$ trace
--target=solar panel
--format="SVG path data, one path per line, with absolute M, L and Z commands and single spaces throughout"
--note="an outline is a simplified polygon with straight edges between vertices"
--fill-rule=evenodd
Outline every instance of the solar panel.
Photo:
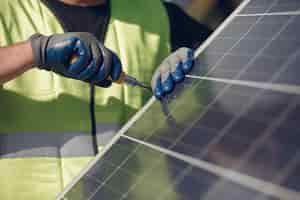
M 300 199 L 300 126 L 298 125 L 300 117 L 300 82 L 298 77 L 300 60 L 300 2 L 296 0 L 245 0 L 240 6 L 200 48 L 196 53 L 195 69 L 173 95 L 168 97 L 162 104 L 153 98 L 122 128 L 118 134 L 97 158 L 59 195 L 57 199 L 74 200 L 80 199 L 139 200 L 187 200 L 203 199 L 207 200 L 224 199 L 263 200 Z
M 299 12 L 300 6 L 300 2 L 297 0 L 281 0 L 277 1 L 273 0 L 251 0 L 251 2 L 243 9 L 241 13 L 250 14 L 260 14 L 264 13 L 264 14 L 268 13 L 272 13 L 273 14 L 279 12 L 282 14 L 284 14 L 284 12 L 289 12 L 285 14 L 289 15 L 288 13 L 290 13 L 294 11 Z

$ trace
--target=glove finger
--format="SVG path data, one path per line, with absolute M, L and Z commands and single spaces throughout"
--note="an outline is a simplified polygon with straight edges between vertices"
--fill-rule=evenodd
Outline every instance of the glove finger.
M 174 53 L 179 57 L 183 64 L 182 67 L 183 72 L 186 74 L 191 71 L 192 67 L 193 67 L 194 55 L 193 50 L 188 48 L 181 48 Z
M 151 83 L 152 88 L 155 96 L 159 99 L 161 98 L 167 93 L 171 92 L 174 88 L 175 87 L 174 84 L 173 76 L 171 75 L 172 65 L 175 65 L 176 62 L 180 60 L 175 56 L 172 54 L 164 60 L 160 66 L 158 68 L 153 76 Z
M 168 79 L 171 72 L 172 60 L 168 58 L 168 59 L 165 60 L 159 67 L 159 72 L 161 77 L 161 81 L 162 83 L 166 81 Z
M 173 69 L 171 74 L 173 79 L 175 83 L 177 83 L 181 82 L 184 78 L 185 76 L 183 70 L 183 64 L 181 61 L 175 65 L 175 69 L 173 72 Z
M 175 83 L 181 82 L 184 78 L 184 73 L 182 68 L 183 66 L 181 58 L 175 53 L 174 53 L 167 58 L 167 62 L 169 63 L 170 71 L 172 78 Z
M 162 87 L 165 93 L 168 93 L 172 92 L 175 86 L 174 83 L 171 73 L 169 73 L 168 78 L 163 82 L 162 83 Z
M 77 78 L 81 80 L 90 80 L 90 79 L 92 76 L 97 70 L 96 64 L 95 60 L 91 60 L 93 61 L 89 64 L 87 68 L 86 67 L 83 71 L 82 70 L 78 76 L 77 74 Z
M 158 77 L 155 82 L 156 82 L 155 84 L 154 91 L 154 95 L 157 99 L 161 99 L 164 95 L 164 91 L 162 87 L 161 78 L 162 77 Z
M 96 85 L 101 87 L 106 88 L 110 87 L 112 85 L 112 81 L 108 80 L 104 80 L 102 81 L 101 81 L 97 83 L 95 83 Z
M 165 60 L 159 68 L 160 68 L 160 72 L 162 87 L 165 93 L 167 93 L 171 92 L 174 88 L 174 82 L 171 74 L 172 66 L 172 65 L 176 65 L 173 63 L 176 63 L 177 60 L 175 56 L 174 58 L 174 55 L 171 55 Z
M 112 53 L 112 67 L 111 71 L 110 76 L 113 81 L 117 81 L 119 79 L 122 72 L 122 67 L 120 59 L 119 59 L 115 53 Z
M 77 60 L 69 66 L 68 70 L 70 74 L 77 75 L 81 71 L 88 65 L 90 58 L 91 57 L 89 48 L 84 44 L 81 40 L 77 39 L 75 45 L 73 49 L 74 55 L 77 56 Z M 71 63 L 71 60 L 70 61 Z

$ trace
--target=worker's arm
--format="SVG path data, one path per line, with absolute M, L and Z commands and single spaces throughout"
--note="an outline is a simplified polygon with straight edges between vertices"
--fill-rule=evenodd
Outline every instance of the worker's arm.
M 95 84 L 102 87 L 106 87 L 110 86 L 112 81 L 118 80 L 122 71 L 120 62 L 116 55 L 102 45 L 92 34 L 86 33 L 67 33 L 63 34 L 54 34 L 50 36 L 45 36 L 40 34 L 36 34 L 31 37 L 28 42 L 15 45 L 9 47 L 1 48 L 0 57 L 0 79 L 2 83 L 14 78 L 31 68 L 31 66 L 37 66 L 39 69 L 44 70 L 52 71 L 62 76 Z M 73 62 L 71 62 L 73 57 L 78 58 Z
M 24 72 L 32 68 L 33 60 L 32 48 L 29 42 L 25 42 L 21 43 L 6 47 L 0 47 L 0 85 L 10 80 L 15 78 Z
M 168 94 L 169 94 L 175 89 L 176 85 L 177 84 L 183 81 L 187 73 L 189 73 L 193 67 L 194 61 L 193 51 L 191 49 L 187 48 L 180 48 L 165 59 L 162 63 L 157 69 L 153 76 L 151 83 L 152 88 L 153 92 L 157 99 L 161 99 Z

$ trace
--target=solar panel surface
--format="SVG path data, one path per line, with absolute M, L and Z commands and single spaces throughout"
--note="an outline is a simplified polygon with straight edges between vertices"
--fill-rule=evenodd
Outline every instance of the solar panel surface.
M 153 99 L 125 126 L 106 149 L 58 198 L 63 199 L 119 199 L 142 200 L 146 199 L 157 200 L 168 199 L 177 200 L 186 199 L 190 200 L 199 199 L 211 200 L 216 199 L 269 199 L 300 199 L 300 126 L 298 125 L 300 117 L 300 82 L 298 77 L 300 58 L 300 12 L 300 0 L 246 0 L 242 4 L 198 51 L 195 69 L 183 85 L 178 88 L 173 96 L 168 97 L 163 106 Z
M 251 0 L 249 4 L 245 7 L 241 13 L 250 14 L 274 13 L 279 12 L 289 12 L 298 11 L 299 13 L 300 5 L 300 1 L 296 0 Z

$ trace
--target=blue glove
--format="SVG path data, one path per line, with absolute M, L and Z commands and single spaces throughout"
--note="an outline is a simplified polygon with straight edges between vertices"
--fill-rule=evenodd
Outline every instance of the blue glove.
M 52 71 L 66 77 L 91 83 L 103 87 L 109 87 L 114 80 L 118 80 L 122 71 L 120 60 L 118 58 L 115 54 L 103 46 L 92 34 L 88 33 L 77 32 L 77 33 L 54 34 L 50 36 L 46 36 L 39 34 L 32 35 L 29 40 L 33 49 L 34 65 L 38 66 L 41 69 Z M 71 62 L 73 57 L 76 57 L 75 62 Z
M 180 48 L 164 60 L 162 63 L 155 72 L 152 79 L 151 83 L 152 89 L 154 94 L 157 99 L 161 99 L 166 95 L 171 93 L 174 89 L 176 85 L 184 80 L 186 74 L 191 71 L 192 68 L 194 63 L 193 51 L 191 49 L 185 48 Z

